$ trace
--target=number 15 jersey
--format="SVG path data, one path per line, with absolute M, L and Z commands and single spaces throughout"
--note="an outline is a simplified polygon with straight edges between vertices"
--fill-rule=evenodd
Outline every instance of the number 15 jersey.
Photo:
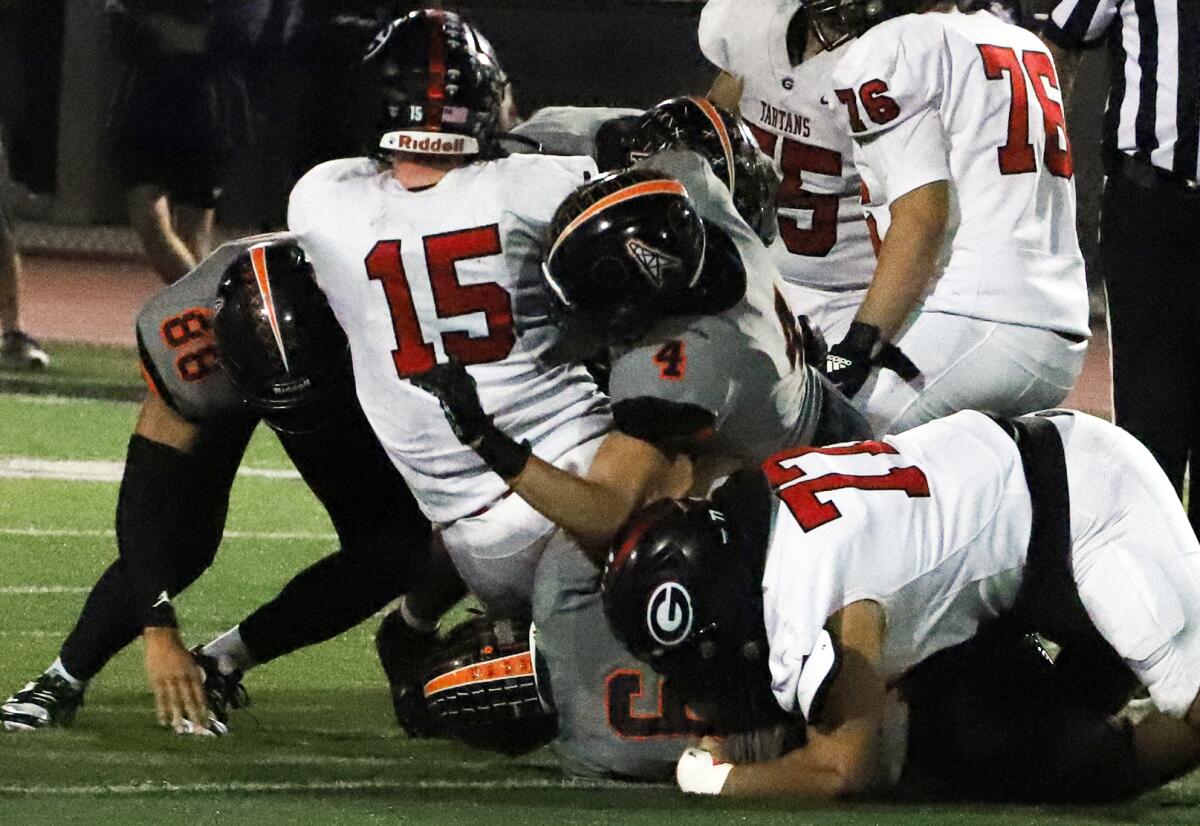
M 431 520 L 447 523 L 482 510 L 505 494 L 506 484 L 453 435 L 437 400 L 406 379 L 452 357 L 465 364 L 476 382 L 483 408 L 494 415 L 499 428 L 517 440 L 528 440 L 539 457 L 549 462 L 609 430 L 608 403 L 582 366 L 543 366 L 539 359 L 558 336 L 547 313 L 551 298 L 540 270 L 545 233 L 558 204 L 597 169 L 591 159 L 518 155 L 456 168 L 432 188 L 407 191 L 386 168 L 366 158 L 333 161 L 314 168 L 294 187 L 289 204 L 289 224 L 314 266 L 319 283 L 350 341 L 358 398 L 380 440 Z

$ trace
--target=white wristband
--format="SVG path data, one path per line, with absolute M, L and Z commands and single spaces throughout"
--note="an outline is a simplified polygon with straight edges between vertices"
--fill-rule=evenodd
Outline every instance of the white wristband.
M 715 763 L 711 753 L 695 747 L 686 749 L 678 761 L 676 774 L 678 785 L 683 792 L 694 794 L 716 795 L 720 793 L 734 765 L 729 763 Z

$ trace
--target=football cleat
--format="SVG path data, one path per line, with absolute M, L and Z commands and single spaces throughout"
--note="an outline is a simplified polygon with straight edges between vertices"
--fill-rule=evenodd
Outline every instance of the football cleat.
M 19 330 L 4 332 L 2 343 L 0 347 L 0 368 L 12 370 L 38 370 L 46 368 L 49 364 L 50 360 L 49 356 L 36 340 Z
M 375 638 L 376 650 L 390 685 L 394 710 L 398 723 L 408 736 L 416 738 L 436 736 L 436 728 L 425 700 L 421 679 L 425 664 L 437 647 L 436 631 L 417 631 L 407 624 L 397 609 L 383 618 Z
M 0 718 L 6 731 L 30 731 L 53 726 L 69 726 L 83 703 L 84 687 L 77 688 L 59 674 L 43 673 L 6 700 L 0 708 Z
M 205 655 L 198 646 L 191 652 L 196 663 L 204 675 L 204 689 L 209 709 L 209 720 L 206 729 L 197 729 L 186 719 L 175 729 L 178 734 L 204 734 L 223 735 L 228 733 L 228 721 L 229 711 L 244 708 L 250 706 L 250 698 L 241 681 L 243 675 L 239 670 L 225 675 L 220 672 L 215 658 Z

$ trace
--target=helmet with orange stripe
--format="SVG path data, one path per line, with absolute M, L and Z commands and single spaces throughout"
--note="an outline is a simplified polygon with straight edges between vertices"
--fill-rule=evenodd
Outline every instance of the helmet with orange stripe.
M 660 151 L 671 149 L 687 149 L 697 152 L 705 158 L 718 178 L 729 188 L 737 212 L 766 244 L 770 244 L 778 231 L 774 203 L 779 180 L 769 159 L 761 153 L 751 131 L 740 118 L 701 97 L 677 97 L 658 104 L 645 112 L 633 127 L 633 133 L 628 142 L 628 164 Z
M 389 23 L 376 35 L 362 61 L 362 68 L 372 72 L 382 91 L 384 114 L 378 145 L 381 150 L 443 156 L 488 154 L 493 147 L 507 80 L 492 47 L 480 32 L 456 13 L 439 9 L 420 9 Z
M 466 620 L 449 632 L 427 664 L 422 678 L 423 692 L 431 722 L 438 735 L 451 737 L 471 745 L 513 755 L 527 752 L 548 743 L 557 732 L 557 715 L 539 690 L 539 671 L 532 627 L 528 620 L 494 619 L 479 615 Z
M 706 255 L 706 230 L 682 183 L 660 172 L 634 169 L 601 176 L 581 186 L 560 205 L 551 224 L 552 245 L 542 267 L 552 290 L 571 317 L 594 327 L 611 343 L 634 340 L 644 334 L 657 319 L 672 313 L 678 301 L 699 282 Z
M 326 418 L 326 401 L 337 389 L 351 386 L 348 341 L 318 285 L 303 250 L 287 235 L 273 235 L 252 244 L 228 266 L 219 285 L 213 324 L 219 363 L 247 406 L 277 430 L 300 433 L 321 426 Z

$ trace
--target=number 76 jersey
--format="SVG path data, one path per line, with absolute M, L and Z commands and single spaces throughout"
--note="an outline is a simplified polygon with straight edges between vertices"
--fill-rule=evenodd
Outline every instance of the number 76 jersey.
M 556 330 L 547 314 L 551 300 L 540 270 L 544 234 L 559 203 L 597 169 L 591 159 L 519 155 L 499 160 L 473 163 L 452 170 L 435 187 L 408 191 L 385 168 L 366 158 L 332 161 L 312 169 L 294 188 L 289 205 L 289 224 L 313 264 L 319 284 L 349 339 L 358 397 L 374 430 L 430 519 L 444 524 L 482 510 L 505 494 L 506 484 L 453 435 L 438 402 L 407 379 L 453 357 L 466 366 L 477 384 L 483 408 L 494 415 L 499 428 L 517 440 L 528 440 L 539 457 L 552 463 L 572 449 L 606 432 L 610 425 L 607 401 L 582 366 L 544 366 L 539 359 L 557 338 Z

